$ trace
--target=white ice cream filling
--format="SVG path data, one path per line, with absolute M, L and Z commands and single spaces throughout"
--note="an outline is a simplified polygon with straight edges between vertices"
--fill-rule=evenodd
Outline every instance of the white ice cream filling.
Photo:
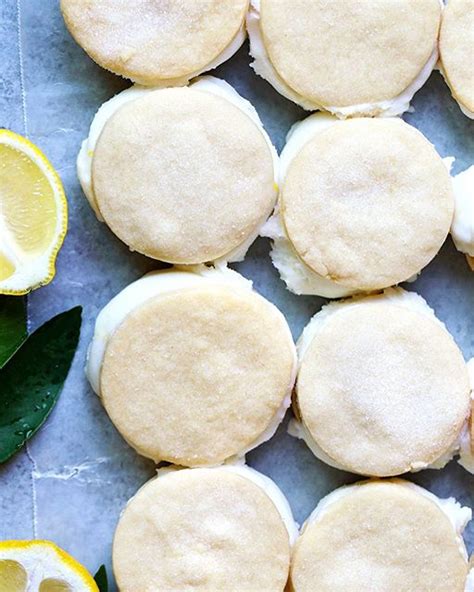
M 270 499 L 279 513 L 288 533 L 290 545 L 293 546 L 299 535 L 299 525 L 294 519 L 291 508 L 285 496 L 280 489 L 272 479 L 245 464 L 244 462 L 230 462 L 217 467 L 211 467 L 211 470 L 232 472 L 241 476 L 249 480 L 259 487 Z M 157 469 L 157 476 L 150 480 L 163 479 L 168 475 L 181 470 L 200 470 L 195 467 L 188 468 L 175 465 L 171 465 Z M 131 503 L 135 497 L 151 481 L 147 481 L 127 503 L 127 505 Z
M 453 187 L 455 199 L 455 208 L 453 220 L 451 228 L 451 235 L 456 248 L 461 252 L 474 257 L 474 164 L 467 169 L 453 177 Z
M 357 296 L 341 302 L 333 302 L 323 306 L 321 310 L 313 316 L 304 329 L 302 334 L 297 342 L 298 366 L 300 366 L 305 355 L 312 342 L 323 331 L 327 321 L 336 314 L 342 314 L 346 311 L 364 303 L 378 304 L 391 303 L 424 315 L 436 322 L 446 329 L 445 325 L 436 316 L 433 310 L 420 294 L 407 291 L 401 288 L 388 288 L 381 294 L 366 296 Z M 461 455 L 459 463 L 474 474 L 474 456 L 470 450 L 469 431 L 469 417 L 466 421 L 459 435 L 448 450 L 443 453 L 440 457 L 431 463 L 415 462 L 410 468 L 410 472 L 416 472 L 426 468 L 435 469 L 441 469 L 457 455 Z M 346 471 L 351 471 L 351 468 L 340 464 L 329 456 L 320 446 L 310 432 L 303 420 L 293 419 L 289 422 L 288 433 L 292 436 L 303 440 L 317 458 L 335 468 Z M 472 359 L 467 368 L 472 367 L 474 375 L 474 362 Z
M 179 291 L 211 285 L 229 287 L 234 291 L 253 292 L 252 282 L 239 274 L 223 265 L 212 267 L 198 266 L 151 272 L 128 286 L 117 295 L 102 309 L 97 318 L 93 337 L 88 349 L 85 372 L 90 384 L 97 395 L 101 396 L 100 376 L 105 353 L 110 339 L 121 324 L 130 313 L 150 299 L 155 298 Z M 248 452 L 271 438 L 276 431 L 291 403 L 291 395 L 296 376 L 296 353 L 292 372 L 284 399 L 265 430 L 248 446 L 235 455 L 240 459 Z M 288 339 L 293 349 L 293 338 L 283 315 L 279 312 L 282 321 L 287 329 Z
M 392 481 L 414 490 L 436 504 L 448 518 L 452 526 L 461 553 L 465 560 L 468 560 L 467 550 L 463 538 L 463 532 L 467 524 L 472 518 L 472 511 L 470 508 L 461 506 L 454 498 L 441 499 L 427 490 L 413 483 L 403 480 L 397 479 Z M 322 519 L 328 508 L 344 498 L 354 493 L 364 482 L 360 482 L 355 484 L 341 487 L 321 499 L 319 503 L 303 525 L 301 531 L 303 533 L 306 526 Z
M 415 94 L 427 81 L 438 60 L 438 47 L 436 43 L 428 60 L 416 77 L 405 90 L 393 99 L 344 107 L 320 105 L 304 97 L 290 87 L 277 72 L 270 59 L 266 49 L 260 26 L 260 0 L 251 0 L 251 4 L 247 19 L 247 27 L 250 43 L 250 53 L 254 60 L 251 66 L 257 74 L 269 82 L 279 93 L 307 110 L 325 110 L 335 114 L 338 118 L 344 118 L 360 115 L 396 116 L 406 112 L 410 107 L 410 102 Z
M 92 184 L 92 166 L 94 151 L 101 133 L 107 122 L 122 106 L 156 90 L 160 90 L 161 87 L 147 87 L 135 85 L 119 93 L 104 103 L 99 109 L 93 119 L 88 136 L 82 143 L 77 159 L 77 174 L 84 193 L 99 220 L 104 221 L 95 197 Z M 279 164 L 279 158 L 276 149 L 264 128 L 261 120 L 256 110 L 250 102 L 242 97 L 232 86 L 225 81 L 212 76 L 204 76 L 197 79 L 190 84 L 190 88 L 214 94 L 227 100 L 238 108 L 254 122 L 262 134 L 271 152 L 273 163 L 275 185 L 274 190 L 276 199 Z M 243 260 L 248 250 L 259 234 L 260 227 L 268 217 L 268 212 L 264 212 L 255 229 L 243 243 L 224 256 L 219 258 L 217 262 L 234 262 Z

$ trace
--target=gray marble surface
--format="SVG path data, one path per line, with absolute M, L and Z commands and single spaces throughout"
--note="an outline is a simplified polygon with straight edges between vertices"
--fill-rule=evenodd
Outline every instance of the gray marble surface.
M 116 521 L 125 502 L 154 472 L 153 464 L 139 457 L 121 440 L 86 381 L 83 371 L 85 353 L 98 311 L 114 294 L 157 264 L 127 250 L 95 217 L 82 194 L 75 174 L 75 159 L 81 140 L 85 137 L 91 118 L 102 102 L 130 84 L 98 68 L 74 42 L 65 29 L 56 0 L 0 0 L 0 126 L 28 135 L 48 155 L 64 181 L 70 208 L 70 230 L 59 256 L 57 275 L 52 284 L 32 294 L 29 300 L 29 317 L 32 328 L 58 312 L 80 303 L 85 308 L 80 346 L 59 403 L 42 430 L 25 449 L 0 468 L 0 538 L 46 538 L 56 541 L 93 571 L 103 562 L 110 568 L 111 543 Z M 302 522 L 323 495 L 340 485 L 356 480 L 355 476 L 332 469 L 315 459 L 303 443 L 288 436 L 284 424 L 271 441 L 247 456 L 250 464 L 273 478 L 288 497 L 297 520 Z M 451 331 L 467 358 L 474 356 L 474 276 L 448 239 L 440 253 L 410 288 L 422 294 Z M 456 156 L 455 173 L 465 169 L 474 161 L 474 124 L 461 114 L 438 73 L 434 73 L 425 87 L 415 96 L 414 112 L 406 115 L 406 120 L 424 132 L 443 156 Z M 304 115 L 303 111 L 280 96 L 250 69 L 246 45 L 235 57 L 216 71 L 254 104 L 279 151 L 290 125 Z M 325 301 L 321 298 L 297 297 L 287 291 L 269 261 L 267 240 L 257 240 L 245 261 L 235 267 L 254 282 L 255 288 L 284 311 L 296 339 L 306 323 Z M 441 471 L 424 471 L 409 478 L 442 496 L 455 496 L 463 503 L 474 507 L 474 479 L 453 462 Z M 474 524 L 466 530 L 469 550 L 474 551 Z

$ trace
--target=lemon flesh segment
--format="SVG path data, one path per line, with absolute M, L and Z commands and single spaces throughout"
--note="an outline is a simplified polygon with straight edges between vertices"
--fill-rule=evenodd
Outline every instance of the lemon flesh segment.
M 4 255 L 0 251 L 0 282 L 12 276 L 16 268 L 14 264 Z
M 2 206 L 2 215 L 6 229 L 14 241 L 16 247 L 23 255 L 31 257 L 43 252 L 52 241 L 54 234 L 57 211 L 53 189 L 39 166 L 25 154 L 17 149 L 3 144 L 0 148 L 0 202 Z
M 62 185 L 58 176 L 49 162 L 36 146 L 23 137 L 6 130 L 0 130 L 0 294 L 23 294 L 52 280 L 55 271 L 54 264 L 57 253 L 63 241 L 67 225 L 67 204 Z
M 99 592 L 97 585 L 87 570 L 67 553 L 49 541 L 2 541 L 0 545 L 0 592 Z
M 26 592 L 27 582 L 27 573 L 18 561 L 8 560 L 0 560 L 0 592 Z
M 72 588 L 66 582 L 53 578 L 49 578 L 42 581 L 39 588 L 39 592 L 72 592 Z

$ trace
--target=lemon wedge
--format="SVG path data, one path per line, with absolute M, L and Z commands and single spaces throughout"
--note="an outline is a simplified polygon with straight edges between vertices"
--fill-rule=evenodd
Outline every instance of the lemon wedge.
M 85 568 L 64 551 L 51 542 L 39 540 L 35 541 L 6 541 L 0 542 L 0 592 L 98 592 L 98 588 L 93 578 Z
M 67 203 L 62 184 L 52 165 L 37 147 L 25 138 L 8 130 L 0 130 L 0 294 L 21 295 L 50 282 L 54 278 L 56 257 L 64 239 L 67 228 Z

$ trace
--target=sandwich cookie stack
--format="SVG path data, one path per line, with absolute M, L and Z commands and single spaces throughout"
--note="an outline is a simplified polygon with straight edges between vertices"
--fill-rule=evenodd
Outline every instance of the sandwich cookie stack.
M 113 543 L 113 562 L 115 575 L 121 592 L 164 590 L 168 592 L 181 592 L 185 590 L 283 592 L 287 583 L 290 560 L 290 545 L 299 535 L 286 499 L 277 487 L 270 479 L 247 467 L 235 466 L 224 466 L 211 469 L 179 469 L 175 468 L 160 470 L 157 477 L 143 486 L 127 505 L 119 521 Z
M 254 108 L 224 81 L 211 77 L 204 77 L 185 88 L 149 89 L 133 87 L 121 93 L 103 105 L 95 116 L 89 135 L 78 156 L 78 175 L 85 193 L 96 213 L 130 249 L 169 263 L 192 264 L 216 261 L 234 261 L 242 259 L 274 207 L 277 194 L 276 176 L 278 158 Z
M 425 83 L 436 64 L 438 57 L 437 41 L 441 14 L 440 0 L 424 0 L 418 3 L 407 0 L 358 0 L 352 3 L 321 0 L 252 0 L 247 22 L 254 70 L 284 96 L 308 110 L 325 110 L 343 118 L 358 115 L 399 115 L 408 109 L 413 96 Z
M 292 127 L 281 155 L 279 204 L 274 216 L 263 228 L 262 234 L 273 239 L 272 260 L 289 289 L 298 294 L 314 294 L 332 298 L 379 290 L 413 278 L 434 258 L 447 237 L 452 222 L 455 202 L 452 183 L 447 167 L 434 148 L 419 131 L 397 118 L 375 119 L 359 118 L 343 121 L 329 115 L 315 114 Z
M 471 385 L 468 368 L 459 349 L 445 327 L 436 317 L 422 297 L 412 292 L 391 288 L 380 295 L 355 298 L 325 306 L 310 321 L 298 342 L 299 368 L 296 389 L 295 407 L 299 420 L 292 427 L 292 433 L 303 439 L 317 457 L 329 464 L 343 470 L 370 476 L 385 477 L 428 468 L 442 468 L 456 455 L 460 455 L 460 463 L 474 473 L 474 443 L 471 439 Z
M 96 213 L 130 249 L 169 263 L 193 264 L 219 260 L 232 261 L 241 260 L 274 207 L 277 189 L 276 182 L 278 158 L 254 108 L 223 80 L 205 76 L 188 87 L 157 90 L 133 87 L 121 93 L 103 105 L 94 118 L 88 139 L 84 142 L 78 157 L 78 175 L 85 193 Z
M 105 307 L 98 317 L 88 357 L 87 372 L 90 381 L 119 432 L 139 453 L 157 462 L 166 461 L 186 466 L 214 466 L 233 458 L 238 458 L 273 435 L 290 404 L 296 369 L 295 347 L 286 320 L 276 307 L 254 291 L 251 282 L 227 268 L 216 269 L 203 266 L 195 269 L 154 272 L 128 286 Z
M 462 534 L 465 526 L 471 517 L 471 510 L 461 506 L 452 498 L 444 500 L 409 482 L 396 480 L 374 480 L 340 488 L 321 500 L 303 527 L 293 553 L 290 583 L 292 592 L 359 592 L 363 590 L 394 592 L 405 590 L 424 592 L 462 592 L 472 589 L 473 577 L 469 573 L 468 557 Z

